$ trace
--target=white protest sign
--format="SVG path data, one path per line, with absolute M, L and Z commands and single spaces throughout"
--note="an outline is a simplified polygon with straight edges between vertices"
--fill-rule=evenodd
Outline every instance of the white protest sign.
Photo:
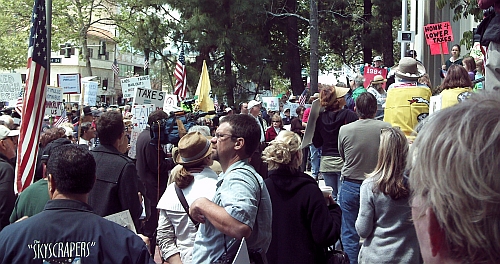
M 157 109 L 162 109 L 164 105 L 164 103 L 166 92 L 162 91 L 141 88 L 136 86 L 135 91 L 135 96 L 133 102 L 134 105 L 140 105 L 153 104 L 156 108 Z
M 180 107 L 177 107 L 178 102 L 177 95 L 170 94 L 166 94 L 165 97 L 163 108 L 163 112 L 164 111 L 167 113 L 174 111 L 174 112 Z
M 45 113 L 46 115 L 57 116 L 61 116 L 62 114 L 62 108 L 63 110 L 64 106 L 62 103 L 63 97 L 63 92 L 62 88 L 47 86 L 45 109 Z
M 98 82 L 90 81 L 86 81 L 82 82 L 84 98 L 83 97 L 84 101 L 83 104 L 89 106 L 95 106 L 97 103 L 97 98 Z
M 263 107 L 265 107 L 267 111 L 279 111 L 279 98 L 277 97 L 262 97 L 262 103 Z
M 299 104 L 297 103 L 290 103 L 290 112 L 291 116 L 295 117 L 298 116 L 296 112 L 296 111 L 299 106 Z
M 80 94 L 81 92 L 80 80 L 80 76 L 77 72 L 76 74 L 58 74 L 58 86 L 62 88 L 63 90 L 63 94 Z
M 15 100 L 20 96 L 23 85 L 21 79 L 21 74 L 17 73 L 0 73 L 0 101 L 8 101 Z
M 429 115 L 430 115 L 440 110 L 441 110 L 442 106 L 442 97 L 441 95 L 437 95 L 435 96 L 431 96 L 430 98 Z
M 134 97 L 135 93 L 135 88 L 150 89 L 151 89 L 151 85 L 149 76 L 147 74 L 146 76 L 142 76 L 129 78 L 121 79 L 121 83 L 122 89 L 123 98 L 130 98 Z M 161 107 L 164 105 L 160 106 Z
M 137 147 L 136 148 L 137 142 L 138 137 L 141 132 L 136 131 L 132 130 L 130 134 L 130 148 L 128 152 L 128 156 L 133 159 L 137 158 L 136 157 Z
M 156 110 L 156 106 L 153 104 L 148 104 L 144 105 L 133 105 L 131 110 L 132 116 L 132 120 L 133 130 L 136 131 L 140 132 L 146 129 L 147 122 L 149 114 Z

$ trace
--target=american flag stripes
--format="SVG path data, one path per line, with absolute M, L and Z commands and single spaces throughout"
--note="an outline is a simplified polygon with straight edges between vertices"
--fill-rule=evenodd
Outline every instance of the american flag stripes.
M 120 70 L 118 66 L 117 60 L 115 59 L 111 67 L 111 68 L 116 76 L 119 76 Z
M 68 120 L 66 109 L 63 109 L 62 114 L 59 118 L 53 125 L 53 127 L 59 127 L 62 123 L 69 122 L 69 118 Z
M 307 97 L 307 89 L 304 89 L 304 90 L 300 96 L 298 100 L 299 101 L 299 105 L 305 105 Z
M 18 98 L 15 106 L 15 110 L 20 116 L 22 115 L 23 99 L 23 91 L 21 91 Z
M 185 99 L 187 94 L 186 80 L 185 61 L 184 52 L 184 48 L 182 48 L 175 68 L 174 75 L 176 79 L 175 89 L 174 90 L 174 94 L 178 95 L 182 101 Z
M 46 99 L 47 67 L 47 38 L 46 23 L 45 0 L 35 0 L 33 8 L 28 53 L 28 70 L 23 103 L 23 107 L 17 156 L 16 177 L 16 187 L 17 192 L 21 192 L 31 184 L 35 169 L 35 164 L 37 155 L 40 130 L 44 115 L 45 103 Z

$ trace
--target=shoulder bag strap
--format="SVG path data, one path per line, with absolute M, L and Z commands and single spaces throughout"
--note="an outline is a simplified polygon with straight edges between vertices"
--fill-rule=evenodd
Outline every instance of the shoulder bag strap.
M 199 223 L 192 218 L 189 213 L 189 206 L 182 191 L 175 182 L 174 184 L 176 193 L 179 200 L 186 213 L 197 228 L 199 224 Z

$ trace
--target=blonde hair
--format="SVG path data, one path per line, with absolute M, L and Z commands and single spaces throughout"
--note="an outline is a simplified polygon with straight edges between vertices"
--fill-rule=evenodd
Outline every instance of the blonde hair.
M 406 165 L 406 161 L 408 150 L 408 142 L 403 132 L 398 128 L 383 128 L 380 137 L 380 144 L 378 152 L 378 161 L 376 167 L 373 172 L 365 175 L 368 177 L 372 177 L 376 178 L 373 190 L 375 192 L 381 192 L 395 200 L 409 197 L 409 189 L 405 181 L 403 176 Z
M 271 141 L 269 146 L 264 149 L 262 158 L 264 162 L 268 163 L 268 169 L 273 170 L 278 168 L 283 165 L 285 165 L 293 169 L 297 169 L 301 163 L 301 148 L 300 150 L 301 141 L 300 137 L 296 133 L 286 130 L 282 130 L 273 141 Z M 299 158 L 296 158 L 297 151 L 299 154 Z
M 462 103 L 440 111 L 425 125 L 413 144 L 410 153 L 408 162 L 411 168 L 410 181 L 412 197 L 422 201 L 422 206 L 415 208 L 418 217 L 424 216 L 427 208 L 432 208 L 441 227 L 445 234 L 449 256 L 461 262 L 470 263 L 498 263 L 500 256 L 500 189 L 500 93 L 494 91 L 475 94 L 468 100 Z

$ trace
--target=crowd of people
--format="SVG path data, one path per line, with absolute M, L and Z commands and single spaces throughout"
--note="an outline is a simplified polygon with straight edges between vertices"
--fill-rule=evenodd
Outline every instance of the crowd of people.
M 320 91 L 309 96 L 309 102 L 320 107 L 314 108 L 301 103 L 292 114 L 287 103 L 299 103 L 296 96 L 282 97 L 280 111 L 267 111 L 257 99 L 239 103 L 239 109 L 224 108 L 226 115 L 213 120 L 203 118 L 185 134 L 171 150 L 154 140 L 152 127 L 170 117 L 163 110 L 157 110 L 149 114 L 146 129 L 137 136 L 134 159 L 129 157 L 131 119 L 130 106 L 122 111 L 84 107 L 82 117 L 70 112 L 68 122 L 57 127 L 42 126 L 34 182 L 20 194 L 14 194 L 14 173 L 19 132 L 13 118 L 0 116 L 0 263 L 153 263 L 156 252 L 168 263 L 232 263 L 244 240 L 251 263 L 330 263 L 335 248 L 341 250 L 349 263 L 500 263 L 499 231 L 500 211 L 500 159 L 500 93 L 489 87 L 490 79 L 484 83 L 476 80 L 483 77 L 482 62 L 468 57 L 460 58 L 460 45 L 453 45 L 451 58 L 438 71 L 444 81 L 437 87 L 431 87 L 428 73 L 413 51 L 389 69 L 389 76 L 376 75 L 366 88 L 363 74 L 352 76 L 348 85 L 323 86 Z M 126 211 L 130 220 L 124 227 L 103 218 Z M 373 67 L 382 67 L 382 58 L 376 55 Z

